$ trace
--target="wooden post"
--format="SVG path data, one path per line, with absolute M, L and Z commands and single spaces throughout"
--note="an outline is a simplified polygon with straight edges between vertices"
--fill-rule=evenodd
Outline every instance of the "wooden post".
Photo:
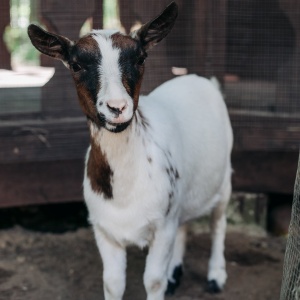
M 10 1 L 8 0 L 1 0 L 0 22 L 0 69 L 6 69 L 10 70 L 11 68 L 11 56 L 4 42 L 3 37 L 3 36 L 6 26 L 8 26 L 10 22 Z
M 95 5 L 93 16 L 92 24 L 92 28 L 95 29 L 102 29 L 103 27 L 103 0 L 96 0 L 94 5 Z
M 277 94 L 276 107 L 278 111 L 294 112 L 300 112 L 300 69 L 300 0 L 280 0 L 279 2 L 282 9 L 286 14 L 290 22 L 293 27 L 295 34 L 295 46 L 293 54 L 286 64 L 281 67 L 278 73 Z

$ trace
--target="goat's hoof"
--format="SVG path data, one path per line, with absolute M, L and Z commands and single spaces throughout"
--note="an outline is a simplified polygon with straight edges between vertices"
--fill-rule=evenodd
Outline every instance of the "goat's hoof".
M 167 289 L 166 290 L 165 295 L 171 296 L 172 294 L 173 296 L 177 287 L 176 283 L 174 283 L 170 281 L 168 281 Z
M 183 274 L 182 267 L 182 265 L 180 265 L 176 267 L 175 266 L 172 277 L 172 281 L 170 280 L 168 280 L 167 290 L 166 290 L 165 294 L 168 295 L 174 295 L 175 291 L 180 284 L 181 278 Z
M 207 288 L 208 292 L 214 294 L 219 293 L 223 290 L 222 289 L 218 284 L 216 280 L 209 280 L 208 282 L 208 286 Z

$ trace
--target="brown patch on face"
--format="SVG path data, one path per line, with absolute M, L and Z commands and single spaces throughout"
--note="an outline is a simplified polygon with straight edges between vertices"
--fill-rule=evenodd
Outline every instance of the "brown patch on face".
M 88 160 L 87 165 L 87 175 L 90 180 L 92 189 L 96 192 L 104 195 L 104 199 L 113 199 L 113 191 L 111 182 L 112 182 L 113 173 L 107 161 L 106 156 L 102 152 L 100 146 L 96 145 L 93 139 L 91 139 L 91 149 Z
M 134 112 L 137 108 L 143 76 L 144 70 L 144 66 L 143 62 L 147 55 L 138 42 L 131 37 L 116 33 L 111 36 L 113 47 L 120 49 L 119 65 L 122 75 L 122 82 L 127 92 L 133 100 L 134 108 Z
M 142 74 L 139 80 L 135 86 L 133 95 L 134 105 L 134 109 L 136 110 L 138 106 L 138 104 L 140 92 L 143 76 L 143 74 Z
M 97 112 L 96 107 L 92 99 L 92 97 L 90 93 L 87 89 L 85 85 L 78 83 L 80 84 L 76 84 L 76 88 L 80 106 L 81 106 L 83 113 L 90 118 L 93 122 L 97 122 L 96 115 L 97 117 Z
M 97 100 L 97 96 L 100 89 L 100 82 L 99 65 L 101 62 L 101 54 L 97 43 L 92 34 L 80 39 L 72 48 L 70 55 L 70 59 L 68 62 L 70 69 L 72 73 L 75 84 L 80 105 L 85 115 L 96 124 L 100 125 L 97 116 L 97 112 L 95 104 Z M 76 65 L 76 69 L 72 67 Z M 78 66 L 80 67 L 78 72 Z

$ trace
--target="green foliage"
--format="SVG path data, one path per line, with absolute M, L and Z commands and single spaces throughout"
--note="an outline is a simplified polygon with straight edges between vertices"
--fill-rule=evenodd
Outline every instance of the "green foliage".
M 38 64 L 39 62 L 39 56 L 38 52 L 34 50 L 34 49 L 29 41 L 26 28 L 13 28 L 10 26 L 5 29 L 4 39 L 8 48 L 12 55 L 12 59 L 14 63 Z
M 37 4 L 36 0 L 11 0 L 11 8 L 10 12 L 11 16 L 11 21 L 10 25 L 6 29 L 4 35 L 4 40 L 6 44 L 8 49 L 12 55 L 12 60 L 13 64 L 39 64 L 39 54 L 35 51 L 30 42 L 27 33 L 27 27 L 29 23 L 33 21 L 37 24 L 36 7 Z
M 12 60 L 13 64 L 28 64 L 39 65 L 39 54 L 30 43 L 27 33 L 27 27 L 31 22 L 38 24 L 37 0 L 10 0 L 11 8 L 11 24 L 6 29 L 4 35 L 4 39 L 7 46 L 12 55 Z M 104 27 L 116 27 L 116 21 L 118 17 L 117 0 L 104 0 L 103 9 L 104 7 Z M 81 34 L 87 33 L 90 29 L 89 22 L 85 22 L 81 31 Z

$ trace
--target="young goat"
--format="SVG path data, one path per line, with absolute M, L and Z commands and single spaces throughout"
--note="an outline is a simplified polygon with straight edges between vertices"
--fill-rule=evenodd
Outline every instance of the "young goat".
M 60 60 L 69 68 L 74 79 L 81 107 L 87 117 L 90 134 L 90 145 L 86 158 L 84 182 L 84 194 L 96 240 L 103 262 L 104 291 L 106 300 L 121 300 L 125 289 L 126 265 L 126 249 L 127 245 L 149 246 L 144 277 L 144 282 L 148 300 L 162 300 L 166 291 L 171 294 L 179 283 L 185 244 L 184 223 L 212 211 L 212 250 L 209 262 L 208 280 L 210 289 L 215 292 L 221 290 L 226 280 L 224 252 L 224 242 L 226 222 L 225 210 L 231 191 L 231 167 L 230 156 L 232 145 L 232 132 L 226 107 L 220 93 L 209 80 L 193 75 L 179 77 L 163 84 L 147 96 L 143 97 L 139 95 L 144 69 L 144 64 L 148 51 L 170 32 L 177 16 L 177 5 L 173 2 L 155 19 L 128 35 L 106 30 L 96 30 L 74 42 L 60 35 L 47 32 L 35 25 L 30 25 L 28 31 L 32 43 L 38 50 L 47 55 Z

